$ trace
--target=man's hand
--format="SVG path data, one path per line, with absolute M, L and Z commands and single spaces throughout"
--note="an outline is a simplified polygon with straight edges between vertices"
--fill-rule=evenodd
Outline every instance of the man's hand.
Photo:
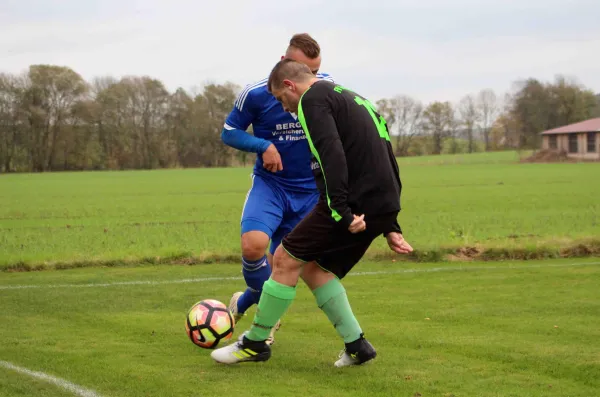
M 275 172 L 283 170 L 283 167 L 280 155 L 277 150 L 274 144 L 271 144 L 267 149 L 262 155 L 263 165 L 268 171 Z
M 390 249 L 399 254 L 405 254 L 409 253 L 413 251 L 413 249 L 409 243 L 405 241 L 401 233 L 396 232 L 392 232 L 388 234 L 387 233 L 386 238 Z
M 366 230 L 366 223 L 364 220 L 364 214 L 360 216 L 354 215 L 354 219 L 348 229 L 353 234 L 361 232 L 365 230 Z

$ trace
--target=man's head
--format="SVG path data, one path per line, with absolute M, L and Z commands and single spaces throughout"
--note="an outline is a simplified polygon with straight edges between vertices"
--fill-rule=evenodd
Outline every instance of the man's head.
M 311 72 L 316 75 L 321 65 L 320 45 L 308 34 L 304 32 L 299 34 L 295 34 L 290 40 L 286 53 L 281 59 L 291 59 L 303 63 L 308 66 Z
M 292 112 L 297 112 L 299 102 L 301 97 L 304 93 L 317 79 L 311 71 L 308 66 L 300 62 L 290 59 L 281 59 L 272 70 L 268 80 L 268 89 L 272 94 L 282 105 L 285 111 Z

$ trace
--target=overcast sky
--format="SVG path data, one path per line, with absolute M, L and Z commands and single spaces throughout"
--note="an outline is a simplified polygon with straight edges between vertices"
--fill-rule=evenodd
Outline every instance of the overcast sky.
M 283 53 L 292 34 L 307 31 L 320 42 L 323 53 L 322 71 L 331 73 L 338 82 L 374 100 L 399 94 L 411 95 L 423 101 L 444 100 L 457 101 L 465 94 L 492 87 L 499 95 L 509 90 L 514 79 L 534 77 L 547 81 L 559 74 L 575 77 L 587 87 L 600 93 L 600 0 L 331 0 L 325 1 L 221 0 L 0 0 L 0 72 L 23 72 L 31 64 L 45 63 L 69 66 L 89 80 L 96 76 L 148 75 L 162 80 L 171 91 L 180 86 L 186 89 L 208 82 L 232 81 L 242 86 L 265 77 Z

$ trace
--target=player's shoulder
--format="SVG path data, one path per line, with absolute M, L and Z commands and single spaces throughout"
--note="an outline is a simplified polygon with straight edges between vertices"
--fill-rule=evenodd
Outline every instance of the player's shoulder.
M 322 72 L 318 72 L 316 75 L 317 78 L 332 82 L 333 83 L 335 83 L 335 81 L 331 74 Z
M 337 84 L 329 80 L 321 79 L 311 86 L 309 90 L 303 95 L 303 102 L 306 103 L 316 104 L 327 100 L 327 98 L 335 92 L 335 88 Z
M 311 85 L 311 87 L 301 96 L 300 105 L 303 109 L 312 108 L 329 107 L 334 101 L 333 95 L 336 84 L 326 80 L 320 80 Z
M 262 98 L 263 100 L 265 95 L 269 95 L 268 88 L 267 89 L 268 78 L 264 78 L 253 83 L 247 85 L 241 90 L 236 99 L 234 103 L 235 107 L 239 110 L 243 110 L 247 106 L 255 106 L 257 103 L 257 98 Z M 258 103 L 259 104 L 263 102 L 261 99 Z

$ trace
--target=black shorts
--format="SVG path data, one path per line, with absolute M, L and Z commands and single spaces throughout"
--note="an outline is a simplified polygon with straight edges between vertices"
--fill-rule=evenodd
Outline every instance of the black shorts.
M 397 221 L 398 212 L 381 215 L 371 215 L 365 214 L 366 230 L 355 234 L 349 232 L 347 228 L 337 222 L 332 218 L 330 210 L 326 202 L 320 200 L 309 214 L 288 234 L 284 238 L 281 245 L 292 257 L 305 262 L 315 261 L 324 269 L 331 272 L 341 279 L 359 262 L 375 238 L 392 230 L 400 231 Z

